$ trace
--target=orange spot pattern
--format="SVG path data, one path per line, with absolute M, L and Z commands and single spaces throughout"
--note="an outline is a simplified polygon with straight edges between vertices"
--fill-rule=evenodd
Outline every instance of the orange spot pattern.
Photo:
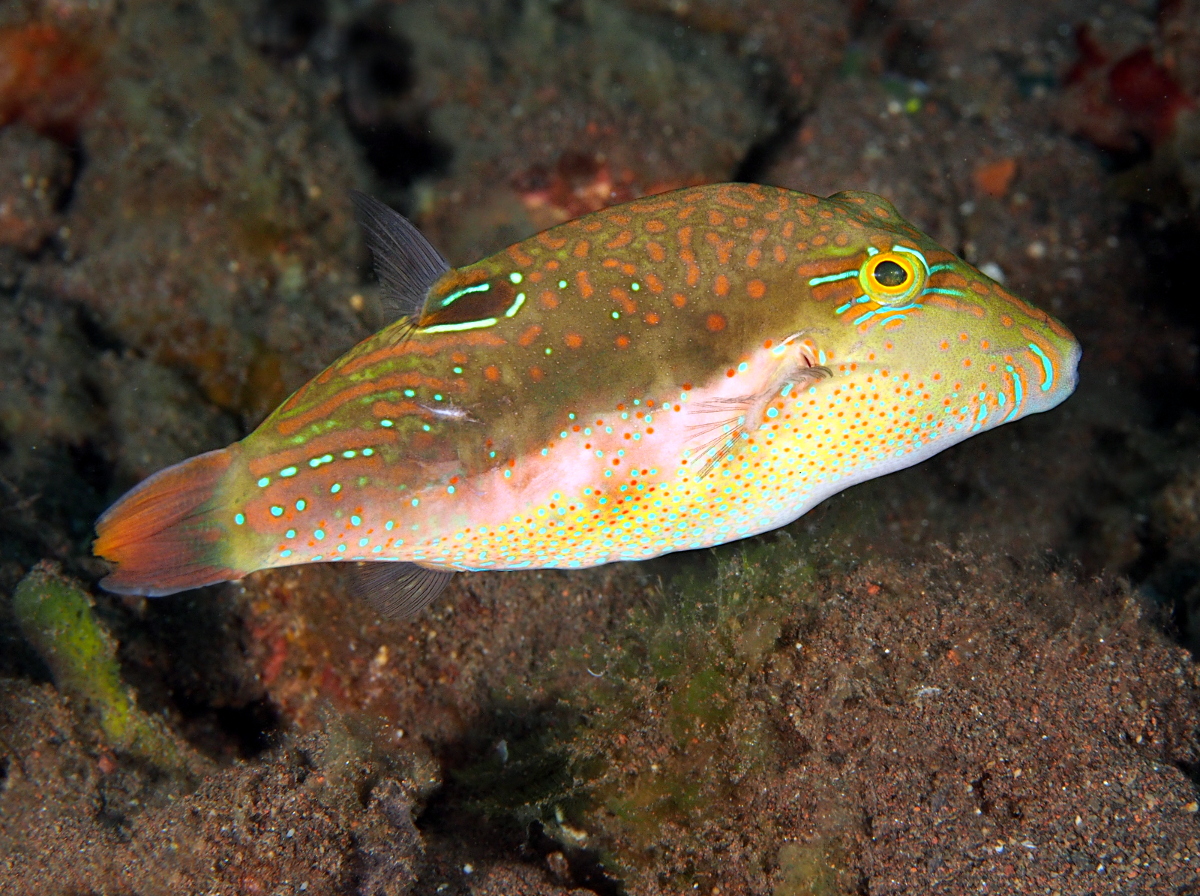
M 956 315 L 952 330 L 931 336 L 925 352 L 908 353 L 903 319 L 882 314 L 862 327 L 878 335 L 861 340 L 852 357 L 835 357 L 839 343 L 783 342 L 806 326 L 806 312 L 853 329 L 857 312 L 838 318 L 833 309 L 858 296 L 857 280 L 833 281 L 808 290 L 806 281 L 846 271 L 853 248 L 827 258 L 818 247 L 854 244 L 871 206 L 852 209 L 761 187 L 722 187 L 648 200 L 544 233 L 499 255 L 487 276 L 537 285 L 529 302 L 488 330 L 412 337 L 405 343 L 370 347 L 331 369 L 326 383 L 343 382 L 335 399 L 313 393 L 280 422 L 301 428 L 346 408 L 363 407 L 374 421 L 387 414 L 390 429 L 370 429 L 373 457 L 341 458 L 345 430 L 333 431 L 255 462 L 268 478 L 289 458 L 301 472 L 280 489 L 301 489 L 308 459 L 323 449 L 333 458 L 321 482 L 392 476 L 377 494 L 350 484 L 309 511 L 286 510 L 282 519 L 303 532 L 289 550 L 308 544 L 297 558 L 330 552 L 330 545 L 381 547 L 385 556 L 469 567 L 574 566 L 711 544 L 772 527 L 878 464 L 926 452 L 937 439 L 949 444 L 983 417 L 992 425 L 1018 401 L 1017 376 L 1026 402 L 1042 380 L 1042 362 L 1024 347 L 1032 341 L 1054 358 L 1047 316 L 953 271 L 937 273 L 937 285 L 969 291 L 968 297 L 930 296 L 911 314 Z M 727 397 L 753 394 L 763 370 L 781 367 L 756 355 L 799 350 L 834 373 L 775 397 L 714 464 L 705 459 L 713 416 L 712 389 Z M 680 348 L 681 374 L 696 378 L 668 394 L 640 395 L 601 409 L 587 407 L 587 381 L 580 406 L 523 413 L 518 400 L 543 400 L 565 373 L 580 370 L 618 390 L 652 359 L 671 359 L 662 339 L 691 340 L 692 356 Z M 432 485 L 398 479 L 396 457 L 447 447 L 422 475 L 443 476 Z M 896 223 L 871 237 L 886 248 L 909 232 Z M 502 500 L 493 518 L 463 517 L 465 508 Z M 397 354 L 414 360 L 412 372 L 386 366 Z M 275 485 L 254 496 L 258 512 L 269 506 Z M 416 392 L 416 399 L 383 399 L 383 389 Z M 508 418 L 522 421 L 516 428 L 488 428 Z M 466 469 L 480 452 L 495 459 Z M 616 349 L 623 361 L 604 366 Z M 441 354 L 426 351 L 439 338 Z M 971 383 L 951 382 L 955 371 Z M 315 519 L 325 535 L 312 536 Z

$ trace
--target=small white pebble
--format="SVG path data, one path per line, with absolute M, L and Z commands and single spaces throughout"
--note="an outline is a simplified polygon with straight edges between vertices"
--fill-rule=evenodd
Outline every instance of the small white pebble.
M 462 866 L 463 873 L 468 875 L 472 874 L 474 870 L 473 865 L 467 863 Z
M 993 261 L 989 261 L 980 266 L 980 271 L 998 283 L 1003 284 L 1006 278 L 1003 270 L 997 262 Z

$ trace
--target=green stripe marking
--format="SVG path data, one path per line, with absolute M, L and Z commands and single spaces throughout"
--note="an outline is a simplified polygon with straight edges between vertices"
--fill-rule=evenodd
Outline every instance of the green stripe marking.
M 1054 380 L 1054 368 L 1052 363 L 1041 347 L 1034 343 L 1029 343 L 1029 348 L 1038 356 L 1042 363 L 1045 375 L 1041 387 L 1041 391 L 1048 391 L 1052 388 Z
M 506 318 L 511 318 L 515 316 L 526 300 L 526 294 L 523 292 L 517 294 L 516 298 L 512 305 L 506 310 L 505 315 Z
M 490 288 L 490 283 L 482 283 L 455 291 L 440 302 L 443 308 L 448 306 L 464 295 L 477 292 L 487 292 Z
M 428 333 L 451 332 L 455 332 L 488 327 L 495 325 L 499 320 L 494 317 L 460 323 L 436 325 L 422 328 L 421 332 Z
M 808 282 L 808 286 L 815 286 L 825 283 L 838 281 L 859 276 L 859 268 L 853 270 L 835 274 L 811 278 Z

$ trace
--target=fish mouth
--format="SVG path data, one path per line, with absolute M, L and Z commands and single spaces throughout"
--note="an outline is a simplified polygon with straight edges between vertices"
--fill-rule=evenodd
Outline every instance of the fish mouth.
M 1082 356 L 1082 347 L 1076 340 L 1073 344 L 1069 353 L 1065 356 L 1064 363 L 1064 367 L 1068 374 L 1065 378 L 1064 391 L 1066 395 L 1072 394 L 1078 383 L 1078 366 Z

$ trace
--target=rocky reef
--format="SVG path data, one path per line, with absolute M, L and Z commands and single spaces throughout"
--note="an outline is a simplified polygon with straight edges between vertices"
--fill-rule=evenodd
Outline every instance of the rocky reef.
M 0 889 L 7 893 L 605 894 L 1190 893 L 1200 886 L 1197 770 L 1200 682 L 1192 656 L 1200 640 L 1200 387 L 1192 263 L 1197 236 L 1200 8 L 1194 1 L 1005 3 L 661 0 L 143 2 L 22 0 L 0 7 L 0 666 Z M 462 575 L 424 614 L 403 623 L 377 619 L 336 566 L 295 567 L 157 601 L 101 593 L 102 564 L 89 554 L 93 520 L 112 499 L 162 466 L 239 438 L 295 388 L 384 321 L 348 195 L 363 188 L 409 214 L 456 265 L 594 208 L 678 186 L 738 178 L 821 194 L 859 188 L 887 195 L 915 225 L 1069 325 L 1085 346 L 1078 393 L 1063 407 L 976 438 L 919 466 L 842 493 L 782 531 L 717 550 L 589 570 Z

